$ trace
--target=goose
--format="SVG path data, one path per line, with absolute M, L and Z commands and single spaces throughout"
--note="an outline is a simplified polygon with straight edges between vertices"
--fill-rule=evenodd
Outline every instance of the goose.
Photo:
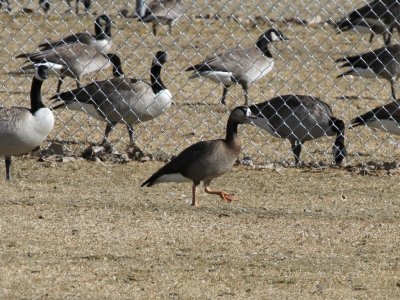
M 40 145 L 46 138 L 53 128 L 54 124 L 54 118 L 51 110 L 43 104 L 41 96 L 41 87 L 43 82 L 48 76 L 48 70 L 46 66 L 39 66 L 33 78 L 30 95 L 31 105 L 30 109 L 22 107 L 0 108 L 0 155 L 4 156 L 6 169 L 6 180 L 11 180 L 11 157 L 27 153 Z
M 114 74 L 115 78 L 103 81 L 96 81 L 84 87 L 58 94 L 50 99 L 61 102 L 53 107 L 53 109 L 66 108 L 78 111 L 84 111 L 92 117 L 107 123 L 102 144 L 108 143 L 108 135 L 117 123 L 125 123 L 127 127 L 130 139 L 130 145 L 134 145 L 134 131 L 132 125 L 140 123 L 154 119 L 163 113 L 166 109 L 170 107 L 172 100 L 172 96 L 170 92 L 163 83 L 160 76 L 161 69 L 167 60 L 167 52 L 158 51 L 153 60 L 150 71 L 151 84 L 139 79 L 131 78 L 125 78 L 121 66 L 120 58 L 116 55 L 112 55 L 111 59 L 114 66 Z
M 251 111 L 257 117 L 253 120 L 253 124 L 265 130 L 273 136 L 286 139 L 290 141 L 295 160 L 295 164 L 299 165 L 302 146 L 304 142 L 316 139 L 323 136 L 330 136 L 337 135 L 332 150 L 334 160 L 336 164 L 341 164 L 346 155 L 346 151 L 344 141 L 345 126 L 343 121 L 334 117 L 331 109 L 329 105 L 321 100 L 312 96 L 296 95 L 284 95 L 275 97 L 268 101 L 250 106 Z
M 60 46 L 64 46 L 68 44 L 78 43 L 89 44 L 95 43 L 104 53 L 108 53 L 111 49 L 111 19 L 106 15 L 102 15 L 97 18 L 96 19 L 94 24 L 95 32 L 93 35 L 86 32 L 80 33 L 75 33 L 71 35 L 65 37 L 58 41 L 47 41 L 39 45 L 40 52 L 41 51 L 53 49 Z
M 196 196 L 196 188 L 202 181 L 204 185 L 204 191 L 209 194 L 214 194 L 219 196 L 226 202 L 230 202 L 234 200 L 233 196 L 224 191 L 210 190 L 209 186 L 212 180 L 222 175 L 231 169 L 236 161 L 241 149 L 241 144 L 237 130 L 239 124 L 251 123 L 252 113 L 247 107 L 240 106 L 235 108 L 231 113 L 228 119 L 225 139 L 210 140 L 197 142 L 184 150 L 156 172 L 140 186 L 145 186 L 150 187 L 156 184 L 166 182 L 192 182 L 192 206 L 198 207 Z
M 389 45 L 391 40 L 391 36 L 394 28 L 389 28 L 382 20 L 378 19 L 368 19 L 356 18 L 358 19 L 350 20 L 346 19 L 339 22 L 336 26 L 338 30 L 337 34 L 338 33 L 354 30 L 359 33 L 366 33 L 371 35 L 369 41 L 371 44 L 375 35 L 382 35 L 385 45 Z
M 400 135 L 400 101 L 395 101 L 376 108 L 361 115 L 356 117 L 351 122 L 350 129 L 358 126 L 365 125 L 369 127 L 379 129 L 396 135 Z
M 33 53 L 26 53 L 18 55 L 17 58 L 25 58 L 27 59 L 25 63 L 20 69 L 24 72 L 35 68 L 40 65 L 46 65 L 51 73 L 59 77 L 57 88 L 57 92 L 60 92 L 62 82 L 65 77 L 70 77 L 75 79 L 79 88 L 80 86 L 80 78 L 84 75 L 102 70 L 111 66 L 108 55 L 104 54 L 102 50 L 95 44 L 88 44 L 74 43 L 55 48 Z
M 374 78 L 379 77 L 388 80 L 391 86 L 391 96 L 396 100 L 394 84 L 400 74 L 400 45 L 396 44 L 374 50 L 360 55 L 350 56 L 338 59 L 334 62 L 339 63 L 344 63 L 339 67 L 350 67 L 350 70 L 337 76 L 337 78 L 343 77 L 348 75 L 359 76 L 369 78 Z
M 382 34 L 386 46 L 390 44 L 392 35 L 394 28 L 400 29 L 400 1 L 396 0 L 373 0 L 373 1 L 364 6 L 353 11 L 346 17 L 338 22 L 336 26 L 339 31 L 339 33 L 344 31 L 353 30 L 363 33 L 371 33 L 370 41 L 371 43 L 375 34 Z
M 85 13 L 88 14 L 91 6 L 91 0 L 76 0 L 75 12 L 77 16 L 78 14 L 79 16 L 79 2 L 83 2 L 82 3 L 85 9 Z M 70 10 L 72 10 L 71 0 L 67 0 L 67 4 L 68 4 Z
M 221 103 L 225 105 L 225 100 L 228 89 L 231 85 L 240 84 L 244 92 L 245 101 L 245 105 L 248 105 L 248 89 L 250 85 L 273 70 L 274 62 L 272 55 L 267 46 L 272 42 L 288 40 L 281 32 L 276 29 L 270 29 L 261 35 L 253 47 L 245 49 L 239 46 L 222 53 L 213 56 L 200 63 L 186 69 L 186 71 L 194 71 L 189 79 L 200 77 L 205 77 L 210 79 L 215 82 L 223 84 L 223 93 Z
M 183 4 L 181 0 L 152 0 L 147 6 L 145 13 L 142 17 L 139 17 L 139 21 L 146 23 L 152 23 L 152 32 L 155 37 L 157 33 L 157 24 L 168 25 L 169 28 L 167 33 L 172 34 L 172 27 L 176 22 L 183 14 Z

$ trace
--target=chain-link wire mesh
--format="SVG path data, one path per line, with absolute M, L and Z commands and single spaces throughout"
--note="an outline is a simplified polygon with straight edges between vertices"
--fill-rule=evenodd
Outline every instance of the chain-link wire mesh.
M 396 1 L 380 0 L 371 2 L 342 0 L 330 1 L 205 1 L 170 0 L 147 2 L 145 14 L 138 18 L 134 1 L 96 1 L 86 2 L 51 0 L 47 1 L 2 1 L 1 23 L 3 28 L 0 42 L 3 47 L 0 63 L 3 69 L 1 77 L 2 105 L 7 106 L 29 106 L 29 92 L 32 72 L 20 70 L 24 62 L 18 55 L 41 51 L 37 46 L 46 41 L 57 41 L 66 36 L 88 31 L 95 38 L 94 23 L 103 13 L 111 19 L 111 48 L 96 43 L 100 56 L 113 53 L 120 57 L 125 78 L 134 78 L 151 82 L 151 66 L 157 51 L 166 51 L 169 59 L 162 67 L 160 78 L 172 95 L 173 105 L 167 105 L 155 118 L 141 119 L 139 111 L 139 121 L 132 124 L 135 144 L 144 152 L 156 157 L 170 157 L 196 141 L 224 137 L 227 118 L 232 108 L 245 103 L 244 87 L 248 86 L 249 104 L 261 103 L 280 95 L 309 95 L 323 101 L 331 107 L 332 112 L 321 103 L 316 111 L 300 103 L 305 110 L 299 115 L 289 102 L 283 105 L 289 109 L 281 113 L 296 117 L 286 123 L 286 115 L 281 115 L 284 124 L 272 129 L 274 136 L 257 126 L 242 126 L 243 153 L 257 163 L 292 163 L 295 159 L 289 141 L 275 136 L 286 137 L 278 131 L 283 127 L 308 129 L 311 136 L 303 145 L 300 160 L 311 164 L 328 165 L 333 161 L 332 150 L 336 137 L 338 127 L 334 120 L 342 120 L 346 127 L 344 132 L 348 163 L 354 164 L 372 161 L 383 163 L 398 160 L 398 142 L 394 135 L 362 126 L 349 129 L 351 120 L 377 107 L 393 101 L 391 86 L 396 90 L 396 80 L 400 70 L 397 28 L 400 4 Z M 62 143 L 72 154 L 79 155 L 90 144 L 102 142 L 109 115 L 116 110 L 101 111 L 106 122 L 100 121 L 84 112 L 70 108 L 54 110 L 56 121 L 55 128 L 47 140 Z M 71 62 L 61 59 L 68 69 L 75 68 L 74 63 L 85 64 L 78 80 L 83 88 L 95 81 L 113 80 L 113 68 L 109 61 L 94 61 L 93 73 L 87 71 L 89 63 L 83 57 L 89 53 L 88 46 L 91 42 L 79 40 L 80 50 L 67 49 L 75 60 Z M 243 61 L 253 61 L 255 68 L 249 73 L 250 66 L 240 64 L 238 56 L 234 72 L 231 63 L 224 62 L 215 70 L 209 61 L 203 69 L 207 74 L 191 79 L 192 72 L 184 71 L 219 53 L 231 53 L 234 46 L 239 56 L 244 55 Z M 272 27 L 289 39 L 268 43 L 270 55 L 268 67 L 257 60 L 266 53 L 260 53 L 253 57 L 251 51 L 261 51 L 255 44 Z M 109 143 L 123 153 L 130 141 L 125 124 L 123 119 L 110 134 Z M 396 106 L 391 105 L 382 116 L 384 128 L 397 134 L 399 118 Z M 46 104 L 51 105 L 50 98 L 56 94 L 59 76 L 54 76 L 45 82 L 42 93 Z M 342 70 L 336 60 L 377 50 L 383 47 L 392 47 L 392 52 L 381 50 L 372 55 L 342 61 L 349 67 Z M 76 77 L 64 77 L 61 92 L 76 90 Z M 319 138 L 307 122 L 311 118 L 328 136 Z M 345 76 L 337 78 L 341 73 L 354 69 L 358 77 Z M 225 105 L 220 103 L 225 82 L 228 86 Z M 152 13 L 161 22 L 156 27 L 151 23 Z M 114 83 L 114 92 L 124 97 L 124 92 Z M 137 92 L 134 101 L 144 101 L 142 92 Z M 221 84 L 203 76 L 223 78 Z M 329 116 L 329 126 L 318 121 Z M 50 51 L 59 53 L 61 48 L 53 47 Z M 291 137 L 296 145 L 303 140 Z M 123 115 L 129 112 L 116 109 L 118 114 Z M 377 34 L 371 40 L 370 33 Z M 152 93 L 150 83 L 147 92 Z M 271 130 L 271 118 L 267 124 Z M 83 106 L 87 113 L 90 108 Z

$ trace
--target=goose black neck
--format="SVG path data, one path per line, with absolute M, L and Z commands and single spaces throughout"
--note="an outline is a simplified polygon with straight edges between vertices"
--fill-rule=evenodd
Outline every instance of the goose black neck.
M 97 21 L 95 24 L 95 39 L 98 40 L 106 39 L 111 38 L 111 24 L 106 23 L 105 29 L 105 31 Z
M 30 110 L 32 114 L 33 114 L 40 109 L 45 107 L 45 106 L 42 101 L 41 93 L 41 89 L 43 81 L 38 79 L 34 77 L 32 82 L 30 94 L 31 102 L 31 108 Z
M 151 75 L 151 85 L 153 93 L 156 94 L 163 90 L 167 89 L 166 88 L 161 79 L 160 75 L 162 66 L 158 64 L 154 63 L 153 64 L 150 71 Z
M 104 33 L 105 33 L 107 37 L 111 38 L 111 24 L 109 23 L 107 23 L 105 28 Z
M 257 41 L 256 46 L 264 55 L 268 57 L 272 57 L 272 55 L 269 50 L 268 47 L 268 46 L 270 43 L 268 39 L 264 37 L 262 37 Z
M 238 127 L 239 123 L 231 118 L 229 118 L 227 123 L 226 132 L 226 142 L 228 143 L 235 142 L 237 137 L 238 131 Z

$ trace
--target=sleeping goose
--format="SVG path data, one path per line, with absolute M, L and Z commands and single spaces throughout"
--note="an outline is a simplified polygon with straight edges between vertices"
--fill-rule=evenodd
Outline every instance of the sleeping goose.
M 396 99 L 394 84 L 400 74 L 400 44 L 380 48 L 373 51 L 362 54 L 361 55 L 349 56 L 336 60 L 336 63 L 343 63 L 340 68 L 348 67 L 351 69 L 338 76 L 338 78 L 349 75 L 358 76 L 369 78 L 375 78 L 379 77 L 388 80 L 391 86 L 391 92 L 393 99 Z
M 386 46 L 390 44 L 392 35 L 394 28 L 400 29 L 400 1 L 396 0 L 374 0 L 366 5 L 353 11 L 346 17 L 337 23 L 336 27 L 341 31 L 355 30 L 362 33 L 371 33 L 370 42 L 372 42 L 374 34 L 382 34 Z
M 287 139 L 291 142 L 292 150 L 295 157 L 296 166 L 299 163 L 302 144 L 307 141 L 316 139 L 323 136 L 330 136 L 337 135 L 332 150 L 334 161 L 339 165 L 346 156 L 346 151 L 344 143 L 344 136 L 345 126 L 343 121 L 334 117 L 330 106 L 326 103 L 315 97 L 298 95 L 285 95 L 276 97 L 268 101 L 258 104 L 250 106 L 251 111 L 257 117 L 252 120 L 255 125 L 265 130 L 272 135 L 276 137 Z
M 154 119 L 164 112 L 171 104 L 172 100 L 172 96 L 170 92 L 163 83 L 160 76 L 161 69 L 167 59 L 167 52 L 158 51 L 153 60 L 150 71 L 151 84 L 139 79 L 131 78 L 125 78 L 121 68 L 121 61 L 117 55 L 112 55 L 111 59 L 114 66 L 114 79 L 94 82 L 84 87 L 58 94 L 50 98 L 63 102 L 52 108 L 57 109 L 66 107 L 72 110 L 83 111 L 95 118 L 102 121 L 107 122 L 103 143 L 108 142 L 108 136 L 110 132 L 117 123 L 122 123 L 126 124 L 129 134 L 130 140 L 130 144 L 134 146 L 134 133 L 132 125 Z
M 60 46 L 64 46 L 68 44 L 78 43 L 89 44 L 93 43 L 97 44 L 104 53 L 108 53 L 111 49 L 111 19 L 106 15 L 102 15 L 97 18 L 96 19 L 94 24 L 95 32 L 93 35 L 86 32 L 79 33 L 75 33 L 71 35 L 65 37 L 58 41 L 47 41 L 39 45 L 40 51 L 48 50 L 53 49 Z
M 239 124 L 251 123 L 252 113 L 247 107 L 238 107 L 233 110 L 228 119 L 225 139 L 202 141 L 194 144 L 184 150 L 155 173 L 141 185 L 149 187 L 159 183 L 168 182 L 192 182 L 192 206 L 198 207 L 196 196 L 196 187 L 203 181 L 205 193 L 219 195 L 224 201 L 229 202 L 234 201 L 233 196 L 223 191 L 210 190 L 209 187 L 212 180 L 224 174 L 232 168 L 240 152 L 241 144 L 237 130 Z
M 157 24 L 168 25 L 169 28 L 167 33 L 172 34 L 172 27 L 176 22 L 183 14 L 183 4 L 181 0 L 152 0 L 147 6 L 144 16 L 140 17 L 138 21 L 142 21 L 145 23 L 152 23 L 153 31 L 153 35 L 156 36 L 157 30 Z
M 395 101 L 379 107 L 378 107 L 355 118 L 351 122 L 351 128 L 363 125 L 373 128 L 379 129 L 396 135 L 400 135 L 400 101 Z
M 225 100 L 228 89 L 231 85 L 239 84 L 243 88 L 245 100 L 245 105 L 248 105 L 248 89 L 250 85 L 273 70 L 274 62 L 272 55 L 269 50 L 268 47 L 271 42 L 282 41 L 287 39 L 281 32 L 275 29 L 270 29 L 261 35 L 256 43 L 253 47 L 245 49 L 240 46 L 215 55 L 196 65 L 190 67 L 185 71 L 195 71 L 189 78 L 204 77 L 208 78 L 215 82 L 223 84 L 223 93 L 221 103 L 225 105 Z
M 40 65 L 45 65 L 49 68 L 49 72 L 59 77 L 57 88 L 57 92 L 60 92 L 61 85 L 65 77 L 70 77 L 75 79 L 79 88 L 80 86 L 80 80 L 83 75 L 99 71 L 111 66 L 108 56 L 104 54 L 102 49 L 95 43 L 89 44 L 74 43 L 55 48 L 33 53 L 25 53 L 17 56 L 17 58 L 26 58 L 27 60 L 20 70 L 25 71 L 33 69 Z
M 11 180 L 11 174 L 10 170 L 11 166 L 11 156 L 16 156 L 27 153 L 40 145 L 46 138 L 53 128 L 54 122 L 54 118 L 50 109 L 45 107 L 42 101 L 41 94 L 41 87 L 43 82 L 48 76 L 48 70 L 46 66 L 39 66 L 33 78 L 30 95 L 31 105 L 31 109 L 20 107 L 0 108 L 0 155 L 5 156 L 6 174 L 6 180 Z

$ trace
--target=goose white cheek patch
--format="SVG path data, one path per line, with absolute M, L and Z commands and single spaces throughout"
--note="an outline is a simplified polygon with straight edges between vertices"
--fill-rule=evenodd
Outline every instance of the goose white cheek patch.
M 271 34 L 271 40 L 273 41 L 277 41 L 281 39 L 275 34 L 277 33 L 273 32 Z
M 44 66 L 48 67 L 50 73 L 57 75 L 60 75 L 62 72 L 63 67 L 62 65 L 48 62 L 45 63 L 35 64 L 36 68 L 34 77 L 39 80 L 43 80 L 44 79 L 40 77 L 38 71 L 39 66 Z

